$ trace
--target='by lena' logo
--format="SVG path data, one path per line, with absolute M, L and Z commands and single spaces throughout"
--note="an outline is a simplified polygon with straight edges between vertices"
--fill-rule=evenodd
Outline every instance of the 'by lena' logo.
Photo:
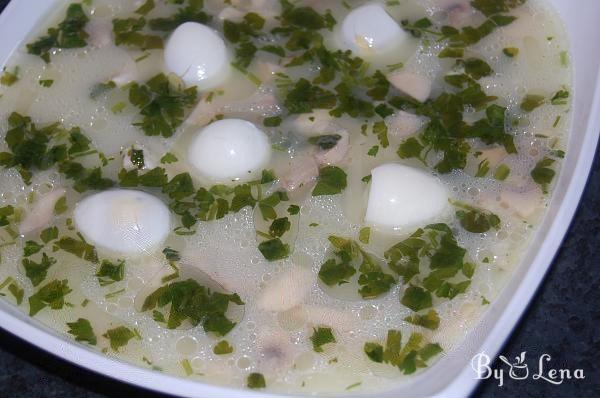
M 523 352 L 512 361 L 500 354 L 501 367 L 495 368 L 491 368 L 491 358 L 486 353 L 479 353 L 472 358 L 471 365 L 479 380 L 493 378 L 498 381 L 498 386 L 502 387 L 504 384 L 506 369 L 508 369 L 508 378 L 515 380 L 526 380 L 531 378 L 533 380 L 541 380 L 556 385 L 560 385 L 566 380 L 576 379 L 580 380 L 585 378 L 583 369 L 576 369 L 572 371 L 569 369 L 557 369 L 552 367 L 550 363 L 552 359 L 549 354 L 544 354 L 540 356 L 537 365 L 537 369 L 530 369 L 526 361 L 526 352 Z

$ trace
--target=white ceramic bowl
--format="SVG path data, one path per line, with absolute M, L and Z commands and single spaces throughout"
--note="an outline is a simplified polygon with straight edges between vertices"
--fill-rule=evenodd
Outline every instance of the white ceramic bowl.
M 522 263 L 479 324 L 469 335 L 462 346 L 442 359 L 425 372 L 393 390 L 376 394 L 379 398 L 436 396 L 459 397 L 468 395 L 478 383 L 469 361 L 475 353 L 484 352 L 493 357 L 497 354 L 532 298 L 549 267 L 563 239 L 575 212 L 590 171 L 600 131 L 600 25 L 597 20 L 600 15 L 600 0 L 550 0 L 562 16 L 570 36 L 571 46 L 571 59 L 574 65 L 574 88 L 573 121 L 567 154 L 547 215 Z M 0 301 L 0 327 L 51 353 L 75 364 L 118 380 L 150 389 L 185 397 L 226 398 L 273 397 L 273 394 L 212 386 L 155 372 L 106 357 L 56 333 L 4 301 Z M 20 0 L 10 2 L 0 17 L 0 65 L 4 65 L 14 50 L 18 48 L 45 15 L 64 0 Z M 353 396 L 374 397 L 374 394 L 357 394 Z

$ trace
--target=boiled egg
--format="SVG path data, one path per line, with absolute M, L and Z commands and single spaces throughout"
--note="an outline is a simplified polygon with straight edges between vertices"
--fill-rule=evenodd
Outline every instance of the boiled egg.
M 171 35 L 166 45 L 164 53 L 165 65 L 168 71 L 178 76 L 189 86 L 196 86 L 202 90 L 210 89 L 218 86 L 226 80 L 230 71 L 230 57 L 225 42 L 219 34 L 208 26 L 194 22 L 188 22 L 179 26 Z
M 171 229 L 171 218 L 169 209 L 161 200 L 147 193 L 141 191 L 120 189 L 101 192 L 87 197 L 78 203 L 74 212 L 74 221 L 77 228 L 89 243 L 106 250 L 126 255 L 137 254 L 152 251 L 165 241 Z
M 239 119 L 224 119 L 212 123 L 201 130 L 194 138 L 189 148 L 188 156 L 190 162 L 202 176 L 216 183 L 244 182 L 256 179 L 271 159 L 271 145 L 266 134 L 252 123 Z
M 408 40 L 408 35 L 386 11 L 382 5 L 377 3 L 371 3 L 356 8 L 349 13 L 342 22 L 341 28 L 338 34 L 341 46 L 352 51 L 361 56 L 376 56 L 392 51 Z
M 369 225 L 398 230 L 428 223 L 441 216 L 448 206 L 448 191 L 436 177 L 422 170 L 395 163 L 389 163 L 377 167 L 373 169 L 365 221 Z

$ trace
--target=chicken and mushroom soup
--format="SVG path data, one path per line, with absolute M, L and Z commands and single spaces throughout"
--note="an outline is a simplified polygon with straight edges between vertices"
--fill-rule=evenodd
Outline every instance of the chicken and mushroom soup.
M 37 319 L 93 350 L 155 370 L 208 383 L 289 393 L 340 393 L 388 389 L 433 365 L 463 342 L 516 268 L 545 212 L 564 153 L 569 122 L 571 72 L 565 30 L 546 0 L 408 0 L 388 1 L 244 0 L 91 0 L 60 4 L 18 50 L 2 70 L 0 93 L 0 291 L 3 297 Z

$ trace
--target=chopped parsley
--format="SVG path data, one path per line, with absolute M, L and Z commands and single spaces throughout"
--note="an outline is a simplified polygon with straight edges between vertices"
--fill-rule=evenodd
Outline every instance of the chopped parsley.
M 555 162 L 555 160 L 548 157 L 545 157 L 537 163 L 531 172 L 531 176 L 535 182 L 539 185 L 544 193 L 548 193 L 548 187 L 552 182 L 556 174 L 556 173 L 551 167 Z
M 314 351 L 319 353 L 323 352 L 323 346 L 327 344 L 333 343 L 337 342 L 334 336 L 331 328 L 327 327 L 319 327 L 313 329 L 313 333 L 310 339 L 312 343 Z
M 519 53 L 519 48 L 513 47 L 508 47 L 503 49 L 503 52 L 507 57 L 512 58 L 516 57 Z
M 454 202 L 451 204 L 460 209 L 456 211 L 456 216 L 459 221 L 461 226 L 467 231 L 473 233 L 484 233 L 493 228 L 497 230 L 501 228 L 501 219 L 495 214 L 485 210 L 475 208 L 475 207 L 459 202 Z
M 287 258 L 290 254 L 290 246 L 287 244 L 282 242 L 281 238 L 275 238 L 259 243 L 258 248 L 262 255 L 269 261 L 276 261 L 281 260 Z
M 401 332 L 396 330 L 389 330 L 384 345 L 376 342 L 367 342 L 364 346 L 364 351 L 368 358 L 373 361 L 379 363 L 384 363 L 396 367 L 406 375 L 414 373 L 418 368 L 427 366 L 426 362 L 443 351 L 439 344 L 435 343 L 429 343 L 425 344 L 423 335 L 419 333 L 412 333 L 403 346 Z
M 69 288 L 67 280 L 55 280 L 45 285 L 36 292 L 36 293 L 29 297 L 29 315 L 33 316 L 45 308 L 49 307 L 54 310 L 58 310 L 63 308 L 65 304 L 65 298 L 72 290 Z
M 140 336 L 130 329 L 124 326 L 119 327 L 107 330 L 102 336 L 109 340 L 111 347 L 113 351 L 118 352 L 120 348 L 126 346 L 132 338 L 140 338 L 137 336 Z
M 546 102 L 546 98 L 544 96 L 538 95 L 529 94 L 524 97 L 524 98 L 521 103 L 520 107 L 523 111 L 527 112 L 531 112 L 541 106 Z
M 181 87 L 174 87 L 165 74 L 158 74 L 149 80 L 144 84 L 133 83 L 129 90 L 129 99 L 130 103 L 140 109 L 141 121 L 134 123 L 134 125 L 142 129 L 147 136 L 161 136 L 167 138 L 172 136 L 177 128 L 181 125 L 188 110 L 195 105 L 197 96 L 197 90 L 195 86 L 185 89 Z
M 252 373 L 248 375 L 247 380 L 247 387 L 251 389 L 259 389 L 266 388 L 266 382 L 264 376 L 260 373 Z
M 231 354 L 234 350 L 234 348 L 230 345 L 228 341 L 224 340 L 222 340 L 214 346 L 213 351 L 214 355 L 222 355 Z
M 326 166 L 320 170 L 317 184 L 313 190 L 312 196 L 316 196 L 335 195 L 340 193 L 347 187 L 347 175 L 341 168 L 334 166 Z
M 75 48 L 81 48 L 87 46 L 87 41 L 88 35 L 84 29 L 89 19 L 85 13 L 81 4 L 73 3 L 67 8 L 66 17 L 58 26 L 48 29 L 46 36 L 43 36 L 36 41 L 32 43 L 27 44 L 27 49 L 30 54 L 40 56 L 46 63 L 50 63 L 50 51 L 54 48 L 64 49 Z
M 120 260 L 116 264 L 107 260 L 103 260 L 99 269 L 96 275 L 101 286 L 107 286 L 119 281 L 122 281 L 124 277 L 125 261 Z
M 404 318 L 404 320 L 412 324 L 420 326 L 432 330 L 437 330 L 439 327 L 440 319 L 438 314 L 435 310 L 431 309 L 427 313 L 423 315 L 415 314 Z
M 46 279 L 47 274 L 48 270 L 52 265 L 56 264 L 56 259 L 52 257 L 47 256 L 44 252 L 41 261 L 37 263 L 29 259 L 25 258 L 22 260 L 22 264 L 25 270 L 26 275 L 30 280 L 33 286 L 36 287 L 42 282 Z
M 114 19 L 113 24 L 114 41 L 117 46 L 123 45 L 132 47 L 136 47 L 141 50 L 162 49 L 164 46 L 163 40 L 160 36 L 142 33 L 142 30 L 146 27 L 147 23 L 146 19 L 143 16 L 138 18 Z
M 183 281 L 174 282 L 159 288 L 146 298 L 141 311 L 153 310 L 156 308 L 161 309 L 170 304 L 168 315 L 164 317 L 167 321 L 166 328 L 173 329 L 179 327 L 184 321 L 188 321 L 194 326 L 201 324 L 206 332 L 212 332 L 220 336 L 225 336 L 236 325 L 225 316 L 230 303 L 240 305 L 244 304 L 237 294 L 227 294 L 211 291 L 191 278 Z
M 178 158 L 174 155 L 171 153 L 166 153 L 160 160 L 161 163 L 164 164 L 170 164 L 174 163 L 178 161 Z
M 18 66 L 14 68 L 13 72 L 8 71 L 5 67 L 2 74 L 0 77 L 0 84 L 4 86 L 11 86 L 15 84 L 19 79 L 18 75 L 19 73 L 19 68 Z
M 97 345 L 97 338 L 89 321 L 89 320 L 80 317 L 77 321 L 66 324 L 69 328 L 68 333 L 74 336 L 76 341 L 83 342 L 93 345 Z
M 308 141 L 310 144 L 318 146 L 321 150 L 326 150 L 334 148 L 342 137 L 338 134 L 332 134 L 328 135 L 324 135 L 312 137 L 309 138 Z
M 359 292 L 363 298 L 368 299 L 377 297 L 389 291 L 396 281 L 391 275 L 385 273 L 372 255 L 363 250 L 355 241 L 335 236 L 330 236 L 329 241 L 336 251 L 334 253 L 337 259 L 328 259 L 321 267 L 318 275 L 322 282 L 329 286 L 339 285 L 349 283 L 348 279 L 356 274 L 355 264 L 359 264 L 359 269 L 360 275 L 358 281 L 360 287 Z
M 445 224 L 432 224 L 414 232 L 411 236 L 388 249 L 384 254 L 390 268 L 402 278 L 405 285 L 411 284 L 404 292 L 401 303 L 415 311 L 419 311 L 432 306 L 432 293 L 438 297 L 452 299 L 457 295 L 465 292 L 469 285 L 474 269 L 465 259 L 467 253 L 465 249 L 459 245 L 451 229 Z M 427 264 L 430 271 L 426 277 L 413 278 L 427 268 L 421 266 Z M 468 279 L 459 278 L 458 274 L 465 269 L 469 272 L 462 272 Z

